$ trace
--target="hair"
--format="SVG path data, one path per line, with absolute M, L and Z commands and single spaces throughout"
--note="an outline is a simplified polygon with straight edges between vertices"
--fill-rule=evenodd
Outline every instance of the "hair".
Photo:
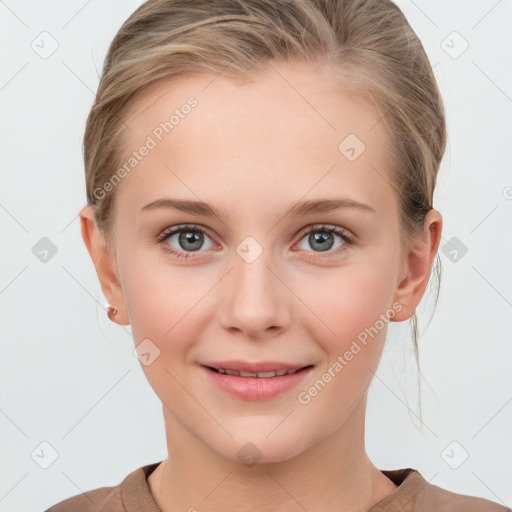
M 122 162 L 124 120 L 133 103 L 159 83 L 187 74 L 200 72 L 229 75 L 233 79 L 249 80 L 268 68 L 272 62 L 301 62 L 325 65 L 346 89 L 371 101 L 380 111 L 389 133 L 390 177 L 398 197 L 402 242 L 422 230 L 426 214 L 433 208 L 433 196 L 438 171 L 446 144 L 446 134 L 444 106 L 429 60 L 419 39 L 398 7 L 389 0 L 149 0 L 140 6 L 123 24 L 109 47 L 94 104 L 88 116 L 84 138 L 84 155 L 87 202 L 94 207 L 96 224 L 108 249 L 115 249 L 114 224 L 115 187 L 110 193 L 98 195 L 94 193 L 111 179 Z M 415 312 L 411 318 L 416 357 L 418 362 L 417 322 Z M 438 255 L 431 272 L 440 278 L 440 263 Z

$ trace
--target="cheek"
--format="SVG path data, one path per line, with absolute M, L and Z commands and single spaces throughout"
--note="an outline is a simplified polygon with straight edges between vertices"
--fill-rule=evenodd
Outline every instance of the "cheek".
M 322 347 L 327 359 L 319 373 L 326 373 L 324 380 L 341 401 L 357 397 L 368 385 L 378 365 L 385 340 L 388 323 L 395 313 L 392 307 L 395 269 L 390 258 L 383 258 L 377 255 L 377 257 L 334 270 L 327 277 L 325 273 L 320 282 L 302 281 L 299 295 L 307 298 L 306 303 L 312 313 L 307 313 L 308 320 L 302 320 L 303 325 L 307 326 L 311 336 Z M 299 291 L 299 281 L 296 285 Z
M 142 370 L 151 386 L 162 402 L 185 408 L 190 406 L 189 399 L 180 384 L 186 385 L 187 369 L 185 364 L 190 356 L 192 347 L 201 339 L 201 332 L 204 328 L 200 316 L 207 301 L 207 293 L 212 285 L 212 278 L 202 277 L 196 273 L 192 276 L 193 271 L 160 263 L 149 265 L 133 256 L 124 268 L 126 277 L 123 281 L 123 289 L 135 345 L 139 347 L 138 352 Z M 149 353 L 149 361 L 144 360 L 143 353 Z
M 325 353 L 326 359 L 314 376 L 297 391 L 297 401 L 306 421 L 310 418 L 315 418 L 322 423 L 325 432 L 331 432 L 344 422 L 365 393 L 376 372 L 384 346 L 388 322 L 382 320 L 380 315 L 389 312 L 386 299 L 388 294 L 377 294 L 372 286 L 370 295 L 362 288 L 354 288 L 346 293 L 338 293 L 336 299 L 324 305 L 322 318 L 335 334 L 320 325 L 312 334 Z
M 189 323 L 200 300 L 207 292 L 211 286 L 209 277 L 197 268 L 166 264 L 165 257 L 156 250 L 136 250 L 124 252 L 131 257 L 125 257 L 120 261 L 123 277 L 123 292 L 134 336 L 136 342 L 152 335 L 161 340 L 172 338 L 176 339 L 175 330 L 183 324 Z
M 185 363 L 192 358 L 193 348 L 199 341 L 205 328 L 205 322 L 210 321 L 215 311 L 209 293 L 219 278 L 211 270 L 167 264 L 162 256 L 154 257 L 149 262 L 147 253 L 130 251 L 131 257 L 122 261 L 123 278 L 123 290 L 135 345 L 153 350 L 159 356 L 149 365 L 141 365 L 147 378 L 159 395 L 160 384 L 167 389 L 174 386 L 173 380 L 166 370 L 182 382 L 186 375 Z
M 317 279 L 298 279 L 295 284 L 296 290 L 300 290 L 299 295 L 303 297 L 312 313 L 309 318 L 317 318 L 319 327 L 315 329 L 316 339 L 325 341 L 332 349 L 339 345 L 340 350 L 344 348 L 344 344 L 357 337 L 360 332 L 374 324 L 381 313 L 385 313 L 391 306 L 391 302 L 395 292 L 393 284 L 395 271 L 382 260 L 376 259 L 372 261 L 365 261 L 338 269 L 333 269 L 328 273 L 324 273 Z

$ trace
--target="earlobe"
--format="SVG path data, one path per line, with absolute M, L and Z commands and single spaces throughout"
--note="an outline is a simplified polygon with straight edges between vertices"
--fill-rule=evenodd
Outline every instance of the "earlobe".
M 393 321 L 404 321 L 411 317 L 419 304 L 423 296 L 428 283 L 433 262 L 438 250 L 439 244 L 441 239 L 442 223 L 442 215 L 437 211 L 432 209 L 428 213 L 425 219 L 423 232 L 412 241 L 410 249 L 406 259 L 406 274 L 397 285 L 394 302 L 398 302 L 402 305 L 402 309 L 393 319 Z
M 84 242 L 95 267 L 103 293 L 108 302 L 117 309 L 117 313 L 115 317 L 115 322 L 122 325 L 129 325 L 129 321 L 127 316 L 123 293 L 117 273 L 114 256 L 107 248 L 103 239 L 96 225 L 94 215 L 94 208 L 90 205 L 86 205 L 80 212 L 81 233 Z

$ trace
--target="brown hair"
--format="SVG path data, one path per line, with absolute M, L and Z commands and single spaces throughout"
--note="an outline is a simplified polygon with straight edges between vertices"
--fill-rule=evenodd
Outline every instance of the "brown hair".
M 299 61 L 325 64 L 346 88 L 366 97 L 379 107 L 391 137 L 390 175 L 399 200 L 403 241 L 422 228 L 426 214 L 432 208 L 435 183 L 446 142 L 444 107 L 428 58 L 420 41 L 397 6 L 387 0 L 149 0 L 139 7 L 124 23 L 110 45 L 95 101 L 88 117 L 84 139 L 84 155 L 88 204 L 94 206 L 97 226 L 107 246 L 114 251 L 113 227 L 115 190 L 98 198 L 97 190 L 102 190 L 121 164 L 123 120 L 130 106 L 153 85 L 183 74 L 197 72 L 223 73 L 247 81 L 271 62 Z M 411 322 L 417 356 L 417 326 L 414 314 Z M 432 270 L 439 275 L 439 256 Z

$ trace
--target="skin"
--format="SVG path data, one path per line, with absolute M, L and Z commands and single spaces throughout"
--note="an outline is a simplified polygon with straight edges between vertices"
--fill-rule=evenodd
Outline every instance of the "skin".
M 94 263 L 105 297 L 118 311 L 115 322 L 131 325 L 136 346 L 148 337 L 160 350 L 160 356 L 142 369 L 163 406 L 169 456 L 148 479 L 150 490 L 164 512 L 194 508 L 211 511 L 365 511 L 397 489 L 369 460 L 364 445 L 365 411 L 368 387 L 380 360 L 386 336 L 386 326 L 308 403 L 300 404 L 296 396 L 318 380 L 366 327 L 372 326 L 395 303 L 401 306 L 391 321 L 408 320 L 423 296 L 440 238 L 443 218 L 434 209 L 427 215 L 423 231 L 401 246 L 397 194 L 390 184 L 386 159 L 388 136 L 381 112 L 361 98 L 345 93 L 322 67 L 288 62 L 259 75 L 253 83 L 241 85 L 222 75 L 191 75 L 159 86 L 138 100 L 127 115 L 126 152 L 139 147 L 154 128 L 193 95 L 199 103 L 138 165 L 116 188 L 115 253 L 108 252 L 95 226 L 93 207 L 87 206 L 80 212 L 83 239 Z M 199 363 L 229 359 L 274 360 L 315 365 L 313 372 L 297 388 L 269 400 L 251 401 L 233 397 L 211 385 Z M 186 254 L 176 234 L 159 244 L 153 241 L 164 229 L 186 223 L 206 227 L 203 246 L 185 259 L 164 252 L 164 243 Z M 283 216 L 297 201 L 343 197 L 369 205 L 375 212 L 352 207 L 290 219 Z M 164 197 L 203 201 L 224 211 L 225 219 L 163 209 L 140 213 L 145 204 Z M 344 240 L 333 233 L 328 251 L 323 252 L 299 231 L 319 223 L 344 227 L 354 238 L 339 255 L 334 253 Z M 338 144 L 351 132 L 364 142 L 366 150 L 352 163 L 338 149 Z M 256 260 L 248 264 L 235 250 L 248 235 L 254 238 L 264 251 Z M 250 441 L 262 455 L 256 465 L 248 466 L 238 459 L 237 452 Z

